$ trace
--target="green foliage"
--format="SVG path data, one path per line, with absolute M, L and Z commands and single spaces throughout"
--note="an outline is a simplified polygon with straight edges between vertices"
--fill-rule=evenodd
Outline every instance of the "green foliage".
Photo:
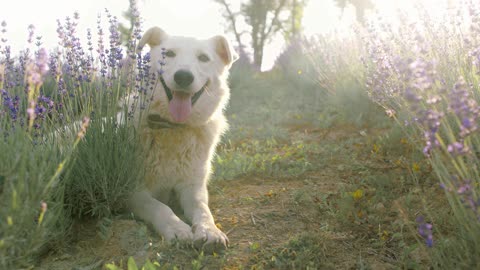
M 246 57 L 241 55 L 241 58 L 234 63 L 230 69 L 229 82 L 231 89 L 235 89 L 237 91 L 241 91 L 241 89 L 249 89 L 255 87 L 253 78 L 256 74 L 255 69 Z
M 98 217 L 106 217 L 121 208 L 128 193 L 135 189 L 136 182 L 141 176 L 139 147 L 135 137 L 133 125 L 116 123 L 117 106 L 121 98 L 135 89 L 133 66 L 120 62 L 121 58 L 115 19 L 109 15 L 111 37 L 108 44 L 101 42 L 98 52 L 102 60 L 94 59 L 91 35 L 88 36 L 88 53 L 77 43 L 80 38 L 73 36 L 79 15 L 75 14 L 66 24 L 59 22 L 60 47 L 54 52 L 49 52 L 38 43 L 35 49 L 32 45 L 18 57 L 11 57 L 6 40 L 0 51 L 0 135 L 0 237 L 0 269 L 16 269 L 31 268 L 38 263 L 40 256 L 67 239 L 71 232 L 73 217 L 88 214 Z M 131 37 L 129 49 L 135 48 L 135 39 Z M 6 31 L 6 23 L 2 22 L 2 36 Z M 131 50 L 127 50 L 130 55 L 135 55 Z M 89 134 L 89 123 L 93 133 Z M 107 44 L 110 50 L 104 51 Z M 139 79 L 138 86 L 144 83 Z M 133 27 L 138 31 L 138 24 Z
M 109 118 L 94 121 L 90 124 L 89 129 L 85 137 L 79 145 L 68 173 L 65 178 L 66 184 L 66 190 L 65 201 L 68 212 L 75 216 L 87 215 L 97 217 L 107 217 L 124 209 L 126 203 L 131 192 L 135 190 L 143 177 L 142 167 L 143 163 L 143 157 L 141 147 L 133 127 L 126 125 L 117 125 L 116 119 Z
M 140 267 L 135 261 L 134 257 L 129 257 L 127 261 L 126 269 L 123 265 L 123 261 L 119 263 L 119 267 L 117 264 L 113 263 L 106 264 L 105 267 L 109 270 L 120 270 L 124 269 L 129 270 L 177 270 L 180 268 L 174 265 L 164 264 L 162 265 L 158 262 L 152 262 L 148 260 Z M 204 263 L 206 259 L 202 252 L 200 253 L 197 258 L 192 260 L 189 269 L 196 270 L 204 269 L 205 267 Z
M 261 256 L 267 257 L 262 266 L 268 269 L 333 269 L 334 265 L 326 260 L 327 253 L 326 252 L 323 239 L 316 235 L 306 234 L 302 234 L 290 240 L 284 245 L 274 249 L 266 251 L 261 251 Z
M 275 62 L 275 69 L 279 69 L 286 80 L 290 82 L 294 86 L 300 88 L 314 88 L 318 90 L 318 86 L 317 75 L 315 71 L 315 68 L 310 57 L 305 57 L 308 53 L 309 44 L 307 40 L 297 37 L 291 40 L 286 48 L 277 58 Z
M 64 193 L 64 184 L 59 176 L 62 172 L 66 161 L 71 153 L 71 149 L 60 150 L 56 145 L 34 145 L 28 135 L 21 131 L 17 131 L 0 141 L 0 174 L 2 180 L 0 184 L 0 269 L 13 269 L 19 267 L 31 267 L 34 258 L 46 251 L 48 247 L 62 240 L 67 233 L 71 220 L 65 212 L 63 205 Z
M 326 36 L 317 36 L 310 39 L 299 39 L 292 41 L 276 60 L 276 67 L 295 89 L 303 89 L 303 94 L 311 100 L 304 100 L 305 106 L 312 100 L 317 101 L 317 107 L 323 104 L 322 113 L 334 115 L 333 120 L 338 123 L 352 124 L 358 127 L 373 126 L 381 128 L 389 124 L 381 107 L 373 103 L 369 96 L 365 87 L 364 79 L 361 71 L 363 67 L 359 57 L 362 45 L 354 39 L 343 37 L 324 35 Z M 327 119 L 323 115 L 319 122 L 325 124 Z M 323 101 L 318 105 L 319 100 Z
M 373 2 L 370 0 L 334 0 L 335 3 L 336 1 L 337 6 L 342 9 L 342 13 L 347 6 L 347 4 L 350 4 L 355 8 L 356 12 L 356 17 L 358 22 L 364 24 L 365 22 L 365 11 L 369 9 L 371 9 L 375 6 Z
M 224 17 L 229 24 L 229 30 L 232 31 L 236 38 L 243 55 L 244 50 L 243 34 L 246 32 L 250 35 L 251 48 L 253 49 L 253 64 L 258 70 L 262 65 L 264 48 L 278 32 L 283 31 L 284 36 L 288 39 L 299 35 L 301 31 L 300 23 L 303 16 L 303 8 L 306 4 L 306 0 L 299 0 L 289 1 L 285 0 L 273 1 L 251 0 L 241 3 L 241 7 L 239 11 L 233 11 L 228 0 L 213 0 L 221 5 L 225 10 Z M 238 29 L 239 21 L 243 19 L 243 23 L 250 26 L 247 31 L 242 31 L 244 29 Z
M 284 176 L 295 176 L 300 175 L 311 167 L 307 154 L 309 146 L 304 145 L 303 143 L 281 144 L 273 138 L 263 141 L 253 140 L 236 145 L 231 143 L 226 145 L 222 150 L 217 153 L 214 165 L 216 178 L 230 180 L 243 175 L 258 174 L 275 177 Z
M 326 61 L 332 53 L 328 50 L 317 49 L 326 68 L 318 72 L 328 78 L 337 78 L 326 82 L 335 93 L 347 88 L 339 82 L 357 82 L 362 91 L 368 91 L 370 98 L 385 108 L 390 117 L 396 120 L 401 130 L 383 137 L 381 145 L 374 145 L 373 152 L 387 159 L 389 166 L 411 172 L 410 176 L 403 178 L 409 182 L 400 182 L 405 189 L 405 204 L 419 209 L 428 216 L 425 229 L 420 230 L 418 239 L 422 245 L 426 245 L 433 266 L 439 268 L 470 268 L 478 263 L 479 238 L 478 221 L 479 202 L 478 197 L 478 151 L 480 143 L 478 129 L 478 60 L 478 43 L 458 42 L 477 39 L 477 31 L 463 31 L 477 19 L 477 13 L 458 17 L 459 22 L 436 21 L 427 15 L 426 6 L 419 17 L 410 19 L 416 21 L 414 28 L 411 24 L 401 25 L 397 28 L 386 26 L 382 20 L 372 19 L 368 31 L 355 33 L 348 47 L 336 51 L 352 56 L 348 70 L 346 65 L 336 65 L 346 58 L 335 56 L 333 61 Z M 339 203 L 340 216 L 354 216 L 353 222 L 361 223 L 366 214 L 370 223 L 369 205 L 356 200 L 345 192 Z M 379 183 L 389 183 L 371 178 L 367 186 L 375 187 L 376 193 L 370 195 L 373 204 L 381 198 L 388 198 L 388 193 L 377 191 L 388 190 Z M 478 5 L 472 3 L 469 7 L 457 6 L 457 14 L 467 14 L 465 9 L 478 10 Z M 345 115 L 349 119 L 366 111 L 365 107 L 354 110 L 355 114 Z M 405 212 L 405 219 L 415 220 L 415 213 Z M 439 183 L 444 193 L 437 196 L 428 196 L 438 190 Z M 328 73 L 328 69 L 334 71 L 333 77 Z M 432 177 L 436 177 L 437 183 L 430 181 Z M 406 222 L 411 226 L 415 226 L 415 222 Z M 340 49 L 342 44 L 333 41 Z M 451 211 L 451 216 L 446 215 L 446 211 Z M 346 96 L 342 96 L 340 100 L 347 100 Z M 353 185 L 352 190 L 360 187 Z M 337 1 L 345 4 L 349 1 Z M 362 59 L 362 63 L 353 59 Z M 403 33 L 399 39 L 398 32 Z M 412 189 L 408 185 L 417 186 Z
M 166 268 L 162 268 L 158 262 L 153 262 L 153 263 L 149 260 L 147 260 L 141 268 L 138 267 L 133 257 L 129 257 L 127 261 L 127 270 L 159 270 L 164 269 Z M 123 270 L 122 264 L 119 266 L 113 263 L 109 263 L 111 264 L 106 264 L 105 267 L 109 270 Z
M 284 30 L 284 36 L 286 41 L 288 42 L 301 35 L 303 28 L 302 22 L 304 11 L 304 9 L 307 4 L 308 0 L 292 0 L 290 6 L 291 13 L 289 18 L 287 20 L 287 30 Z

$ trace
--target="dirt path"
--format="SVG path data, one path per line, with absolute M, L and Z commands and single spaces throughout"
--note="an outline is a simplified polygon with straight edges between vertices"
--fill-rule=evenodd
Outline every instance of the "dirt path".
M 316 243 L 323 253 L 318 255 L 320 259 L 330 262 L 324 266 L 340 266 L 344 269 L 354 257 L 348 250 L 347 242 L 351 235 L 329 231 L 329 226 L 335 225 L 321 217 L 315 202 L 321 202 L 319 197 L 310 197 L 312 193 L 335 193 L 338 185 L 330 176 L 327 180 L 313 171 L 301 179 L 283 179 L 279 181 L 254 177 L 246 179 L 239 179 L 229 182 L 218 182 L 212 189 L 211 204 L 218 226 L 228 233 L 231 244 L 225 255 L 205 256 L 199 262 L 209 269 L 238 269 L 242 267 L 250 268 L 255 265 L 271 268 L 275 268 L 273 257 L 279 252 L 286 258 L 278 258 L 284 260 L 294 259 L 296 250 L 289 250 L 285 248 L 291 240 L 310 234 L 316 239 L 322 239 L 322 243 Z M 130 256 L 134 256 L 139 264 L 149 258 L 157 258 L 166 265 L 176 265 L 190 270 L 192 261 L 198 260 L 199 255 L 195 250 L 178 247 L 170 247 L 165 244 L 141 223 L 130 219 L 116 219 L 110 223 L 106 237 L 101 237 L 100 229 L 97 221 L 86 222 L 75 228 L 75 242 L 68 248 L 56 254 L 52 254 L 42 263 L 42 269 L 96 269 L 104 263 L 125 260 Z M 313 248 L 304 243 L 306 249 Z M 73 268 L 81 265 L 85 268 Z

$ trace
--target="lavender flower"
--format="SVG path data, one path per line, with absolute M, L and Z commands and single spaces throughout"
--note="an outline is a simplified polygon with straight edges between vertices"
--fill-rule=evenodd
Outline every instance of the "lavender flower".
M 36 60 L 33 62 L 28 63 L 26 69 L 27 77 L 27 81 L 29 85 L 31 85 L 36 88 L 40 87 L 43 82 L 43 78 L 42 77 L 46 74 L 49 69 L 48 64 L 48 55 L 45 49 L 40 49 L 37 53 Z
M 110 34 L 109 37 L 110 49 L 107 53 L 109 57 L 108 58 L 108 64 L 111 68 L 115 68 L 118 66 L 118 62 L 123 58 L 122 51 L 123 50 L 119 47 L 121 44 L 120 33 L 118 29 L 118 21 L 116 17 L 109 14 L 108 10 L 106 10 L 107 16 L 109 20 L 109 25 L 110 23 L 109 30 Z M 113 73 L 110 75 L 115 76 Z
M 97 18 L 97 32 L 98 38 L 97 45 L 98 43 L 97 51 L 99 59 L 100 65 L 100 72 L 102 77 L 105 78 L 107 73 L 107 64 L 105 51 L 104 38 L 104 34 L 103 30 L 101 26 L 101 18 L 100 14 Z
M 439 82 L 436 70 L 436 65 L 434 61 L 427 61 L 421 58 L 415 60 L 407 59 L 404 60 L 400 59 L 395 60 L 395 69 L 400 79 L 405 82 L 406 87 L 404 88 L 403 95 L 404 101 L 409 107 L 414 122 L 419 124 L 424 134 L 425 145 L 422 152 L 429 157 L 432 150 L 440 145 L 437 137 L 441 122 L 445 114 L 441 109 L 437 108 L 436 104 L 439 104 L 442 100 L 441 96 L 438 94 L 439 90 L 437 86 Z
M 89 27 L 87 30 L 87 41 L 88 49 L 91 53 L 93 51 L 93 47 L 92 38 L 91 30 Z
M 135 0 L 130 0 L 131 12 L 133 17 L 130 40 L 132 50 L 127 55 L 137 61 L 138 73 L 133 71 L 132 62 L 125 61 L 120 36 L 118 19 L 107 12 L 107 20 L 109 24 L 107 32 L 102 28 L 100 15 L 98 19 L 98 46 L 93 45 L 91 29 L 87 31 L 87 42 L 84 50 L 77 34 L 79 16 L 78 12 L 62 20 L 57 20 L 57 32 L 59 40 L 59 48 L 49 54 L 46 49 L 41 48 L 41 36 L 36 35 L 34 25 L 28 26 L 28 40 L 30 44 L 36 43 L 37 47 L 28 46 L 18 57 L 10 57 L 10 48 L 6 43 L 6 22 L 1 22 L 0 27 L 0 112 L 2 119 L 10 122 L 13 129 L 18 123 L 22 128 L 26 126 L 33 136 L 40 135 L 50 123 L 57 121 L 61 123 L 72 117 L 70 110 L 76 114 L 91 104 L 91 100 L 95 93 L 91 90 L 102 91 L 108 95 L 112 95 L 117 86 L 125 86 L 129 89 L 136 90 L 138 94 L 144 96 L 143 100 L 147 100 L 146 95 L 153 88 L 156 81 L 156 74 L 151 74 L 149 55 L 137 58 L 135 43 L 141 38 L 141 22 Z M 130 72 L 125 83 L 116 80 L 122 71 Z M 146 108 L 146 103 L 142 103 L 142 108 Z M 2 125 L 2 133 L 7 132 Z M 45 86 L 47 79 L 49 84 Z
M 465 145 L 464 142 L 455 142 L 450 144 L 447 147 L 447 151 L 454 156 L 458 156 L 465 155 L 470 152 L 468 146 Z
M 159 69 L 157 71 L 159 76 L 163 75 L 164 71 L 164 67 L 166 64 L 166 49 L 164 48 L 161 49 L 162 59 L 158 61 L 159 67 Z
M 49 59 L 47 51 L 45 48 L 42 48 L 37 52 L 35 64 L 39 74 L 41 75 L 45 75 L 49 69 L 48 63 Z
M 1 43 L 0 44 L 0 49 L 3 47 L 1 46 L 7 42 L 7 37 L 6 39 L 5 34 L 7 31 L 7 27 L 6 29 L 7 23 L 5 21 L 1 21 L 3 22 L 0 25 L 1 28 L 0 33 L 1 33 L 0 38 Z
M 463 78 L 460 78 L 451 90 L 448 95 L 449 99 L 449 110 L 453 112 L 460 121 L 460 127 L 459 137 L 464 138 L 470 134 L 478 129 L 477 122 L 480 115 L 480 108 L 475 100 L 471 98 L 469 89 Z
M 140 40 L 141 38 L 141 34 L 142 30 L 141 26 L 142 22 L 141 23 L 140 13 L 137 6 L 137 1 L 135 0 L 130 0 L 130 9 L 132 17 L 133 26 L 133 30 L 132 34 L 133 38 L 131 38 L 131 40 L 135 40 L 133 39 Z
M 429 223 L 426 223 L 424 217 L 422 216 L 418 216 L 416 219 L 416 220 L 418 227 L 418 232 L 419 234 L 425 241 L 426 246 L 430 248 L 433 247 L 434 242 L 433 241 L 433 236 L 432 232 L 433 228 L 433 225 Z
M 1 95 L 3 100 L 3 104 L 7 109 L 8 107 L 8 112 L 12 120 L 12 122 L 16 122 L 18 118 L 19 109 L 20 97 L 16 96 L 12 98 L 8 92 L 6 90 L 2 89 L 0 92 Z
M 476 193 L 474 187 L 474 183 L 469 179 L 461 179 L 456 176 L 452 176 L 452 180 L 450 184 L 454 186 L 447 189 L 448 192 L 453 192 L 459 197 L 460 201 L 465 208 L 469 209 L 474 216 L 476 220 L 480 222 L 480 210 L 479 212 L 480 204 L 480 199 Z
M 35 28 L 35 26 L 31 24 L 28 27 L 28 34 L 29 32 L 28 39 L 28 43 L 32 43 L 33 41 L 34 34 Z
M 418 113 L 419 117 L 416 119 L 417 123 L 420 123 L 424 129 L 424 133 L 425 145 L 423 152 L 426 156 L 429 156 L 432 149 L 439 146 L 440 144 L 438 140 L 436 135 L 439 129 L 441 122 L 442 117 L 443 119 L 444 113 L 440 112 L 433 109 L 428 109 L 426 110 L 420 110 Z

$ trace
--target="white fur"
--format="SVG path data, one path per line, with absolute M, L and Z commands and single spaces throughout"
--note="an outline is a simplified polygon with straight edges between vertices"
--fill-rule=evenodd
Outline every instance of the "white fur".
M 146 31 L 139 45 L 140 49 L 146 44 L 150 45 L 152 72 L 156 72 L 160 67 L 158 61 L 162 59 L 162 48 L 175 51 L 176 56 L 166 58 L 163 76 L 167 85 L 174 92 L 178 87 L 173 78 L 176 71 L 182 69 L 191 71 L 195 78 L 190 87 L 192 92 L 199 91 L 208 81 L 208 87 L 195 104 L 187 120 L 179 127 L 156 129 L 150 129 L 145 118 L 150 114 L 158 114 L 169 121 L 174 122 L 169 112 L 167 98 L 161 83 L 157 84 L 154 95 L 148 110 L 140 120 L 140 135 L 147 154 L 145 189 L 132 195 L 129 205 L 134 214 L 150 224 L 167 240 L 194 241 L 195 245 L 209 251 L 225 248 L 229 242 L 227 236 L 217 228 L 208 205 L 207 183 L 211 172 L 211 161 L 221 135 L 227 128 L 227 122 L 223 112 L 229 98 L 229 91 L 226 81 L 230 64 L 236 60 L 236 55 L 224 38 L 218 36 L 207 40 L 199 40 L 191 38 L 170 36 L 157 27 Z M 167 204 L 171 191 L 175 191 L 186 217 L 192 226 L 179 219 Z M 199 61 L 198 54 L 205 54 L 211 59 L 207 62 Z

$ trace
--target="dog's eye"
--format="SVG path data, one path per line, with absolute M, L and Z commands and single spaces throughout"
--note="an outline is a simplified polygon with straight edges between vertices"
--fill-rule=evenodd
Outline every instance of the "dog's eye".
M 175 57 L 176 56 L 175 52 L 171 50 L 167 50 L 165 54 L 167 57 Z
M 207 62 L 211 60 L 210 59 L 206 54 L 200 54 L 198 57 L 199 61 L 203 62 Z

